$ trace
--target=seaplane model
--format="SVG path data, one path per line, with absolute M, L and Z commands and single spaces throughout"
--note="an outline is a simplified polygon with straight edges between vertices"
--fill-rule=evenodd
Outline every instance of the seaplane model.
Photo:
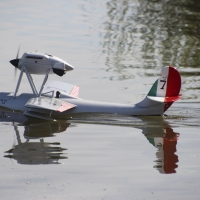
M 100 102 L 84 100 L 78 97 L 79 91 L 79 87 L 67 83 L 55 81 L 47 82 L 48 75 L 54 73 L 62 77 L 66 72 L 74 69 L 71 65 L 59 58 L 52 55 L 35 52 L 25 52 L 21 58 L 18 58 L 19 50 L 18 51 L 16 59 L 11 60 L 10 63 L 15 66 L 15 68 L 21 71 L 14 93 L 0 93 L 0 107 L 8 108 L 14 111 L 21 111 L 26 117 L 33 117 L 46 120 L 65 119 L 73 114 L 94 113 L 108 113 L 131 116 L 154 115 L 162 115 L 174 102 L 182 96 L 179 94 L 181 86 L 181 78 L 179 72 L 174 67 L 170 66 L 166 67 L 161 70 L 162 77 L 155 82 L 147 95 L 142 101 L 134 105 L 121 104 Z M 25 72 L 32 89 L 32 93 L 25 93 L 17 94 L 22 77 Z M 37 90 L 33 81 L 31 74 L 37 74 L 44 75 L 44 79 L 41 87 Z

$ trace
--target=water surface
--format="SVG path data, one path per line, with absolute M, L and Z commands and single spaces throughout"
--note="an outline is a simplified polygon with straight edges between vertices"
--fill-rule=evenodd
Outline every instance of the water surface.
M 105 0 L 101 1 L 93 0 L 58 1 L 54 2 L 36 0 L 31 3 L 23 0 L 17 1 L 0 1 L 0 31 L 1 39 L 0 56 L 0 79 L 1 91 L 13 92 L 15 88 L 14 69 L 8 61 L 16 57 L 18 47 L 21 43 L 20 55 L 29 50 L 50 53 L 64 59 L 75 67 L 74 71 L 67 74 L 61 78 L 53 74 L 49 79 L 67 82 L 80 86 L 80 98 L 112 102 L 127 103 L 136 103 L 143 99 L 156 79 L 160 77 L 160 69 L 168 64 L 177 67 L 182 77 L 182 99 L 173 105 L 163 117 L 130 117 L 111 115 L 91 115 L 73 116 L 65 121 L 49 122 L 38 120 L 31 120 L 18 113 L 0 111 L 0 152 L 1 156 L 0 195 L 3 199 L 16 199 L 16 196 L 22 199 L 67 199 L 195 199 L 199 199 L 199 193 L 200 176 L 199 172 L 200 162 L 199 132 L 200 100 L 200 61 L 199 57 L 200 47 L 199 2 L 194 0 L 181 0 L 177 2 L 169 0 L 156 1 L 146 0 Z M 32 92 L 24 75 L 19 92 Z M 43 76 L 33 76 L 38 87 L 43 80 Z

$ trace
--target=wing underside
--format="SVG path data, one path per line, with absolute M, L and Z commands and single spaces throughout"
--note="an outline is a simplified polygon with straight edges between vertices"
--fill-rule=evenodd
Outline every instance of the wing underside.
M 44 97 L 43 96 L 41 97 L 33 98 L 29 99 L 25 105 L 28 109 L 29 108 L 44 109 L 59 112 L 63 112 L 65 111 L 73 108 L 77 106 L 76 105 L 63 101 L 59 99 L 54 98 Z

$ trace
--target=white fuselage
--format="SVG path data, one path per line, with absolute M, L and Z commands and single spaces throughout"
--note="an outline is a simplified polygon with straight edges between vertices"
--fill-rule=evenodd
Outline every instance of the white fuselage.
M 25 107 L 25 105 L 30 98 L 35 98 L 34 94 L 23 93 L 19 95 L 15 98 L 13 98 L 13 94 L 7 93 L 0 93 L 0 106 L 2 107 L 9 108 L 9 109 L 23 112 L 28 111 L 36 112 L 42 114 L 51 115 L 52 118 L 64 118 L 72 114 L 94 113 L 109 113 L 123 115 L 135 116 L 142 115 L 162 115 L 164 111 L 163 108 L 163 103 L 155 103 L 149 106 L 145 107 L 141 107 L 140 104 L 132 105 L 122 104 L 93 101 L 85 100 L 79 98 L 75 98 L 65 97 L 59 98 L 63 101 L 65 101 L 68 103 L 74 104 L 77 106 L 76 107 L 63 112 L 58 112 L 45 109 L 29 108 Z

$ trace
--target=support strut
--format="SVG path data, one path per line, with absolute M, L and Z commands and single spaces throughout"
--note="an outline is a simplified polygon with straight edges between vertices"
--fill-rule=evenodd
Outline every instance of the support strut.
M 45 85 L 48 78 L 48 75 L 50 71 L 50 69 L 48 69 L 44 78 L 42 85 L 41 85 L 39 93 L 38 92 L 36 88 L 32 77 L 30 73 L 29 74 L 25 66 L 22 66 L 21 70 L 17 84 L 14 95 L 13 99 L 14 98 L 16 98 L 17 93 L 20 86 L 23 75 L 24 71 L 25 72 L 30 85 L 34 95 L 38 97 L 41 96 L 42 90 L 43 92 L 44 85 Z

